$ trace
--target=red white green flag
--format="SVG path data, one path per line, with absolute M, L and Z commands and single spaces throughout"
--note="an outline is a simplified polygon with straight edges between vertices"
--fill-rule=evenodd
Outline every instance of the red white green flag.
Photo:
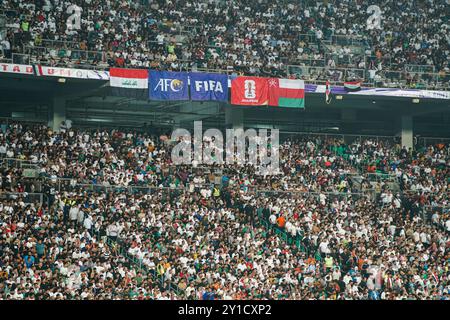
M 361 81 L 347 81 L 345 82 L 344 83 L 344 89 L 347 91 L 353 92 L 361 90 Z
M 288 107 L 295 108 L 304 108 L 305 104 L 305 95 L 304 82 L 303 80 L 289 79 L 285 79 L 269 78 L 269 105 L 272 106 Z

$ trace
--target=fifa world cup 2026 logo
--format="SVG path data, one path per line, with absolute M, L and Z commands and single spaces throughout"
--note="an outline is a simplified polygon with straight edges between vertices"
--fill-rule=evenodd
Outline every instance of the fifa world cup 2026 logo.
M 256 97 L 256 85 L 254 80 L 245 80 L 244 85 L 245 89 L 245 93 L 244 94 L 246 99 L 255 99 Z

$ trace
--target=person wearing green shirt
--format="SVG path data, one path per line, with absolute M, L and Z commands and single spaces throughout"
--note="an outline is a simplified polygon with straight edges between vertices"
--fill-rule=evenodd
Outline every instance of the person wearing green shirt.
M 139 274 L 135 277 L 137 278 L 135 279 L 138 286 L 142 286 L 141 285 L 143 281 L 143 278 L 141 273 L 137 273 Z
M 58 51 L 58 57 L 60 58 L 64 58 L 66 55 L 66 49 L 62 48 Z
M 157 269 L 156 267 L 158 275 L 161 276 L 163 275 L 165 271 L 164 267 L 162 263 L 160 263 L 157 265 Z
M 29 22 L 27 21 L 22 21 L 21 23 L 21 27 L 22 31 L 27 32 L 29 31 Z
M 333 266 L 333 257 L 329 256 L 326 256 L 325 259 L 325 266 L 327 269 L 331 269 Z
M 175 46 L 172 42 L 170 45 L 169 43 L 167 50 L 168 48 L 168 53 L 170 54 L 174 54 L 175 50 Z

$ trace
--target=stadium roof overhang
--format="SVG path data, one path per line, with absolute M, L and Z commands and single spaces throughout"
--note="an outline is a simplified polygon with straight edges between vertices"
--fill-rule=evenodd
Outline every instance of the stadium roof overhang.
M 12 112 L 25 114 L 32 109 L 37 118 L 37 109 L 47 112 L 51 109 L 54 97 L 59 96 L 66 98 L 67 117 L 79 123 L 103 125 L 109 123 L 134 126 L 138 124 L 149 123 L 171 126 L 177 123 L 191 123 L 196 120 L 201 120 L 212 126 L 219 127 L 224 125 L 226 108 L 234 108 L 243 109 L 246 125 L 270 123 L 276 121 L 290 123 L 308 122 L 327 127 L 334 126 L 342 121 L 342 113 L 348 111 L 358 113 L 357 117 L 347 121 L 361 122 L 361 120 L 381 123 L 390 117 L 397 117 L 403 115 L 417 116 L 435 113 L 446 112 L 450 113 L 450 100 L 434 99 L 419 99 L 418 103 L 413 103 L 413 98 L 374 96 L 342 95 L 339 100 L 336 95 L 330 104 L 325 103 L 324 93 L 306 93 L 306 109 L 295 109 L 271 107 L 254 107 L 232 106 L 228 104 L 213 102 L 178 102 L 141 100 L 125 97 L 113 96 L 107 81 L 51 77 L 38 77 L 30 75 L 0 74 L 1 116 L 6 116 Z

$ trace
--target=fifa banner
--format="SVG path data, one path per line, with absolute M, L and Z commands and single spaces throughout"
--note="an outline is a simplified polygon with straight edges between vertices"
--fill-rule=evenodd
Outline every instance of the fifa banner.
M 228 79 L 227 75 L 220 74 L 200 73 L 196 73 L 194 72 L 189 74 L 191 100 L 196 101 L 212 100 L 215 101 L 228 101 Z
M 148 84 L 149 82 L 149 98 L 155 100 L 189 100 L 188 73 L 184 72 L 178 72 L 158 71 L 150 70 L 149 75 Z
M 111 95 L 116 96 L 131 98 L 141 100 L 147 100 L 148 96 L 148 69 L 132 69 L 114 68 L 110 68 L 110 91 Z
M 231 104 L 238 105 L 268 105 L 269 101 L 268 84 L 268 78 L 252 77 L 247 77 L 241 76 L 232 80 L 231 87 Z
M 305 108 L 305 86 L 303 80 L 285 79 L 272 78 L 268 80 L 269 84 L 269 105 L 272 106 L 288 107 L 293 108 Z

